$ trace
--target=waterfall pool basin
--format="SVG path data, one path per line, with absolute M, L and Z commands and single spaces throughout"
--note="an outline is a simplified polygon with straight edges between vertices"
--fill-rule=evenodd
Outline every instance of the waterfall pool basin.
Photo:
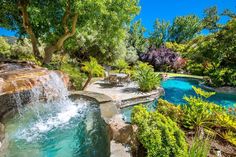
M 105 122 L 101 117 L 99 106 L 96 102 L 84 99 L 79 99 L 73 100 L 67 99 L 49 103 L 26 107 L 21 111 L 21 115 L 17 115 L 13 118 L 5 122 L 6 126 L 6 133 L 8 144 L 6 151 L 4 151 L 4 157 L 110 157 L 110 143 Z
M 186 103 L 184 99 L 182 98 L 185 96 L 197 96 L 191 86 L 195 86 L 201 89 L 200 80 L 190 78 L 178 77 L 174 77 L 166 80 L 162 81 L 161 85 L 164 89 L 165 93 L 161 98 L 170 102 L 177 105 L 185 104 Z M 216 94 L 209 98 L 207 100 L 214 103 L 227 108 L 234 107 L 235 107 L 236 103 L 236 95 L 231 94 L 217 93 Z M 129 106 L 131 107 L 122 108 L 121 110 L 121 114 L 122 113 L 126 122 L 130 122 L 132 120 L 130 119 L 133 106 Z M 158 101 L 155 101 L 150 103 L 144 104 L 148 109 L 152 110 L 156 108 L 157 102 Z

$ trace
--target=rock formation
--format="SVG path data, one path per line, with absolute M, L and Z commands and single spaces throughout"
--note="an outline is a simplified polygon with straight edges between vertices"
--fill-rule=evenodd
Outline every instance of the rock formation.
M 110 120 L 109 124 L 111 136 L 112 140 L 118 143 L 120 143 L 124 145 L 129 145 L 131 148 L 132 154 L 135 154 L 138 150 L 139 142 L 138 144 L 137 135 L 137 126 L 125 123 L 123 119 L 122 120 L 122 115 L 116 115 Z
M 60 88 L 67 86 L 69 81 L 69 77 L 63 73 L 59 71 L 54 71 L 43 68 L 31 63 L 27 62 L 4 61 L 0 61 L 0 122 L 10 114 L 12 114 L 19 110 L 20 107 L 30 103 L 34 103 L 41 100 L 47 100 L 54 99 L 57 97 L 61 97 L 61 90 L 66 88 Z M 4 124 L 0 123 L 0 149 L 3 142 L 4 136 Z
M 48 95 L 54 94 L 52 96 L 56 97 L 58 93 L 55 90 L 52 85 L 54 81 L 56 81 L 54 77 L 61 78 L 64 82 L 64 84 L 67 84 L 69 80 L 66 75 L 59 71 L 51 71 L 44 68 L 39 67 L 31 63 L 23 62 L 10 63 L 0 62 L 0 118 L 1 120 L 4 116 L 13 111 L 20 105 L 24 105 L 36 100 L 37 99 L 46 99 Z

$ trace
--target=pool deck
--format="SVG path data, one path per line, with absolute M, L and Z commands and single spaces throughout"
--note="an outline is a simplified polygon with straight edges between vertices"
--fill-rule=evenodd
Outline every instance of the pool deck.
M 187 74 L 173 73 L 159 72 L 156 73 L 161 74 L 167 74 L 169 78 L 170 77 L 184 77 L 189 78 L 202 79 L 204 78 L 204 76 L 200 76 Z
M 85 90 L 86 91 L 90 92 L 94 92 L 106 95 L 110 97 L 118 106 L 119 104 L 119 108 L 121 108 L 134 105 L 152 101 L 164 93 L 164 92 L 163 88 L 160 87 L 153 91 L 144 93 L 144 92 L 139 91 L 138 85 L 137 84 L 133 82 L 121 85 L 113 86 L 108 84 L 102 80 L 97 80 L 99 81 L 94 82 L 88 86 Z

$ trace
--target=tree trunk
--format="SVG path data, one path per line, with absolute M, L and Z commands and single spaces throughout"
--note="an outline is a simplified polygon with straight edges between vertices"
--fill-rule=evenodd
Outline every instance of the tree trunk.
M 67 22 L 70 15 L 71 15 L 70 10 L 70 0 L 68 0 L 67 3 L 67 7 L 64 15 L 62 19 L 62 23 L 64 30 L 64 34 L 55 42 L 57 43 L 48 46 L 44 49 L 45 51 L 45 55 L 43 60 L 40 54 L 37 44 L 38 44 L 38 40 L 35 35 L 33 31 L 32 27 L 30 23 L 29 15 L 27 11 L 27 2 L 21 1 L 20 1 L 19 6 L 21 13 L 22 11 L 23 26 L 25 30 L 29 35 L 31 40 L 33 51 L 36 58 L 43 62 L 43 64 L 47 64 L 51 61 L 53 53 L 61 49 L 65 41 L 66 40 L 74 35 L 76 31 L 76 26 L 78 18 L 78 13 L 74 13 L 72 20 L 72 28 L 70 33 Z
M 50 63 L 50 62 L 52 58 L 53 53 L 57 51 L 57 48 L 53 45 L 51 46 L 49 46 L 44 49 L 45 55 L 44 54 L 43 64 L 47 64 Z
M 42 56 L 41 58 L 40 54 L 37 44 L 38 44 L 38 40 L 35 35 L 32 28 L 31 23 L 30 25 L 29 15 L 27 11 L 27 3 L 21 2 L 20 1 L 19 6 L 20 10 L 22 14 L 23 26 L 25 30 L 29 35 L 30 37 L 33 50 L 34 55 L 37 59 L 42 60 Z
M 89 75 L 87 80 L 82 89 L 82 90 L 86 90 L 85 89 L 88 85 L 92 78 L 92 77 L 93 76 Z
M 72 25 L 72 30 L 73 31 L 69 32 L 66 30 L 65 29 L 65 34 L 64 34 L 59 38 L 55 44 L 47 46 L 45 49 L 45 58 L 44 56 L 43 64 L 46 64 L 50 63 L 50 62 L 52 58 L 53 53 L 61 49 L 62 48 L 65 41 L 66 40 L 74 35 L 76 31 L 76 25 L 78 18 L 78 13 L 76 13 L 73 18 Z

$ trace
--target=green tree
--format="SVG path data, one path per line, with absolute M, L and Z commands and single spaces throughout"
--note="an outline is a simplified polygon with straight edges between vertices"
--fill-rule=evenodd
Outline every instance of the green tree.
M 45 64 L 49 63 L 54 53 L 62 49 L 66 41 L 77 33 L 81 33 L 81 31 L 89 29 L 95 32 L 97 29 L 100 38 L 106 41 L 113 40 L 120 35 L 123 40 L 125 36 L 125 30 L 124 26 L 130 22 L 139 9 L 137 5 L 139 1 L 135 0 L 117 0 L 113 1 L 101 0 L 69 0 L 53 1 L 47 0 L 43 1 L 37 0 L 14 0 L 10 1 L 0 0 L 1 6 L 0 11 L 1 21 L 0 26 L 8 29 L 17 31 L 19 34 L 30 38 L 31 40 L 34 55 Z M 44 50 L 45 54 L 43 58 L 38 50 L 39 40 L 40 39 L 47 44 Z
M 104 76 L 104 68 L 99 64 L 95 58 L 91 57 L 90 56 L 90 60 L 89 62 L 87 61 L 82 63 L 82 65 L 83 65 L 81 69 L 83 69 L 81 70 L 88 73 L 88 78 L 84 85 L 82 89 L 83 91 L 86 88 L 90 81 L 91 81 L 92 77 L 97 76 Z
M 200 36 L 194 39 L 189 42 L 187 48 L 186 47 L 187 53 L 184 55 L 191 60 L 191 62 L 203 65 L 205 74 L 210 76 L 211 81 L 212 81 L 211 85 L 216 86 L 236 86 L 236 66 L 235 68 L 236 62 L 236 35 L 235 37 L 236 31 L 236 19 L 233 18 L 224 26 L 217 32 L 211 34 L 207 36 Z
M 230 17 L 231 18 L 236 18 L 236 13 L 228 9 L 225 9 L 223 13 L 221 15 Z
M 170 41 L 178 43 L 183 43 L 188 41 L 189 40 L 193 39 L 202 29 L 202 25 L 201 21 L 198 16 L 194 15 L 190 15 L 186 16 L 180 16 L 175 18 L 173 23 L 169 31 Z
M 132 46 L 137 52 L 139 54 L 145 52 L 146 52 L 146 51 L 148 47 L 148 42 L 146 38 L 145 39 L 144 34 L 146 30 L 142 24 L 141 25 L 141 20 L 139 20 L 137 21 L 132 24 L 128 33 L 128 47 Z
M 218 15 L 218 11 L 216 6 L 215 6 L 208 8 L 204 10 L 204 17 L 202 21 L 203 25 L 203 28 L 207 29 L 211 32 L 216 32 L 220 27 L 220 25 L 218 23 L 220 19 L 220 16 Z
M 153 46 L 157 47 L 157 48 L 159 47 L 166 42 L 169 41 L 169 35 L 170 27 L 170 23 L 163 20 L 161 21 L 160 22 L 157 18 L 156 20 L 153 27 L 154 29 L 152 33 L 150 35 L 150 45 Z

